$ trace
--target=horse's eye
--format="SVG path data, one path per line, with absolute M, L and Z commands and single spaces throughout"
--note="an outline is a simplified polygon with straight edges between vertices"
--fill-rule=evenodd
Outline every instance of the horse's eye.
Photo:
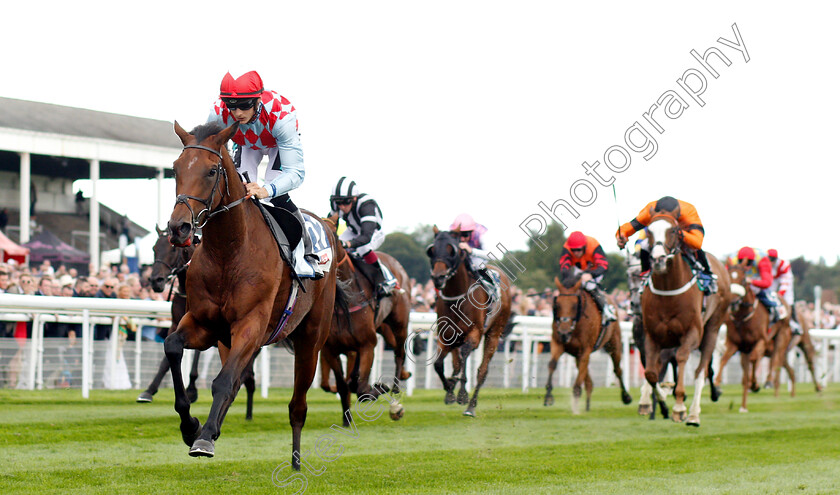
M 210 177 L 214 177 L 216 175 L 217 171 L 218 170 L 214 167 L 213 169 L 212 167 L 208 173 L 209 178 Z

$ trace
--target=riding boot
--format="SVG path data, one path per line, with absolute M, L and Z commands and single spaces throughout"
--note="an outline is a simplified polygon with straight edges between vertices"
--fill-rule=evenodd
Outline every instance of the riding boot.
M 320 266 L 320 260 L 318 256 L 313 253 L 312 241 L 308 233 L 308 231 L 300 209 L 298 208 L 293 212 L 295 216 L 301 224 L 303 231 L 302 240 L 304 244 L 304 259 L 309 262 L 313 269 L 315 280 L 325 277 Z
M 701 249 L 694 250 L 695 258 L 695 265 L 701 273 L 701 276 L 707 281 L 706 291 L 704 291 L 707 295 L 716 293 L 718 290 L 717 277 L 711 269 L 705 252 Z
M 481 283 L 485 290 L 487 294 L 492 300 L 495 296 L 495 283 L 486 266 L 483 266 L 476 269 L 477 280 Z
M 372 282 L 375 287 L 377 299 L 382 299 L 391 295 L 393 287 L 397 284 L 395 279 L 390 280 L 386 280 L 386 276 L 384 270 L 384 266 L 380 260 L 377 260 L 374 264 L 370 265 L 373 269 L 371 273 L 373 278 Z
M 616 315 L 613 306 L 606 301 L 606 296 L 600 288 L 596 287 L 597 288 L 588 291 L 602 315 L 602 327 L 612 321 L 616 321 Z

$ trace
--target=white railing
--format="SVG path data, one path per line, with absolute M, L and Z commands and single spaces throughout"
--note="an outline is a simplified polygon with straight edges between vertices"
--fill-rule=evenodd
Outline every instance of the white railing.
M 45 351 L 44 324 L 50 322 L 82 324 L 80 350 L 74 342 L 59 349 L 81 351 L 81 388 L 83 397 L 87 398 L 94 383 L 94 364 L 114 370 L 118 356 L 118 327 L 121 317 L 133 317 L 139 328 L 143 326 L 169 327 L 171 306 L 166 302 L 111 299 L 50 297 L 0 294 L 0 321 L 11 322 L 25 321 L 33 323 L 31 337 L 22 342 L 11 339 L 0 339 L 0 350 L 17 351 L 20 378 L 18 388 L 39 389 L 49 385 L 45 378 Z M 551 317 L 517 316 L 514 320 L 517 324 L 492 361 L 488 379 L 503 387 L 521 386 L 523 392 L 544 385 L 537 382 L 546 378 L 547 369 L 544 356 L 536 351 L 539 345 L 548 345 L 551 338 Z M 436 354 L 436 335 L 433 329 L 437 317 L 432 313 L 411 313 L 409 335 L 420 345 L 417 353 L 408 352 L 406 367 L 413 374 L 406 384 L 406 391 L 410 396 L 415 388 L 440 388 L 441 384 L 433 369 L 431 360 Z M 269 385 L 290 386 L 292 379 L 291 363 L 294 358 L 284 349 L 272 346 L 264 348 L 255 371 L 264 397 L 268 396 Z M 811 337 L 818 351 L 817 374 L 823 385 L 829 381 L 840 382 L 840 330 L 811 330 Z M 161 344 L 138 339 L 129 345 L 134 345 L 134 377 L 130 384 L 134 388 L 142 388 L 163 356 Z M 631 324 L 622 322 L 622 362 L 623 380 L 628 387 L 641 385 L 642 375 L 637 352 L 631 352 Z M 389 376 L 383 371 L 393 372 L 393 353 L 384 349 L 384 343 L 380 336 L 376 351 L 372 373 L 373 377 Z M 594 354 L 589 370 L 597 369 L 606 387 L 614 383 L 611 360 L 601 352 Z M 564 354 L 557 366 L 557 379 L 560 386 L 570 386 L 576 374 L 574 358 Z M 467 360 L 468 390 L 472 388 L 483 351 L 481 345 Z M 91 329 L 98 324 L 111 325 L 111 339 L 94 343 Z M 740 365 L 733 360 L 724 372 L 724 383 L 740 381 Z M 799 382 L 806 381 L 804 360 L 793 350 Z M 207 376 L 211 365 L 218 367 L 218 356 L 204 360 L 201 376 Z M 193 358 L 193 352 L 187 351 L 182 366 L 186 375 Z M 103 388 L 114 388 L 114 383 L 104 378 Z M 447 359 L 445 365 L 447 376 L 451 371 L 451 360 Z M 321 380 L 318 372 L 313 386 Z M 725 335 L 725 326 L 721 331 L 721 342 Z M 0 371 L 5 367 L 8 363 L 0 362 Z M 69 339 L 51 339 L 63 343 Z

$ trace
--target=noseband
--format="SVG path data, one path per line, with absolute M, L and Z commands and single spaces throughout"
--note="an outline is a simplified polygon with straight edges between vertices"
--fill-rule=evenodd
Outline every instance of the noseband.
M 210 152 L 217 156 L 219 160 L 215 166 L 216 172 L 216 180 L 210 192 L 209 196 L 205 199 L 184 194 L 177 195 L 175 205 L 184 204 L 189 210 L 191 214 L 191 225 L 193 230 L 202 229 L 212 217 L 220 213 L 227 211 L 241 203 L 250 196 L 247 195 L 227 205 L 219 205 L 218 209 L 213 210 L 212 205 L 215 194 L 222 176 L 225 178 L 225 194 L 230 197 L 229 184 L 229 180 L 222 163 L 222 156 L 220 152 L 211 148 L 199 145 L 186 145 L 183 149 L 198 149 Z M 196 214 L 188 201 L 193 200 L 203 204 L 204 208 Z
M 557 298 L 558 297 L 577 297 L 577 306 L 576 313 L 574 317 L 566 317 L 556 316 L 556 309 L 553 320 L 558 323 L 564 323 L 571 322 L 570 331 L 575 331 L 576 323 L 579 321 L 582 314 L 584 301 L 583 302 L 582 294 L 579 290 L 577 293 L 571 294 L 558 294 Z

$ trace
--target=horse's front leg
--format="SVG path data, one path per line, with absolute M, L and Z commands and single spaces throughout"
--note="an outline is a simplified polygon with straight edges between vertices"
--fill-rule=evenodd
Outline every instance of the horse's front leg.
M 470 335 L 459 349 L 461 367 L 458 380 L 460 381 L 460 386 L 457 398 L 457 403 L 461 405 L 465 405 L 469 403 L 469 394 L 466 389 L 467 375 L 469 366 L 468 365 L 468 358 L 472 352 L 477 346 L 480 335 L 476 338 L 472 338 L 473 334 L 477 334 L 479 332 L 470 332 Z
M 721 358 L 719 367 L 717 375 L 714 382 L 715 386 L 720 387 L 722 382 L 723 371 L 728 362 L 731 358 L 737 351 L 737 347 L 727 338 L 726 344 L 726 348 L 724 353 Z M 734 327 L 732 331 L 735 331 Z
M 553 387 L 553 376 L 556 370 L 558 362 L 564 351 L 564 346 L 556 338 L 552 338 L 550 343 L 551 351 L 551 358 L 548 364 L 548 369 L 549 371 L 546 386 L 546 393 L 544 401 L 544 406 L 550 406 L 554 404 L 554 398 L 552 393 Z
M 181 419 L 180 427 L 183 440 L 188 446 L 192 446 L 201 429 L 201 425 L 198 419 L 190 416 L 190 401 L 185 390 L 181 367 L 184 347 L 199 350 L 203 350 L 209 347 L 214 341 L 210 332 L 196 323 L 189 312 L 181 321 L 177 330 L 165 338 L 164 349 L 172 375 L 175 398 L 175 409 Z
M 698 330 L 699 324 L 697 327 L 690 329 L 683 339 L 675 354 L 678 367 L 675 389 L 676 402 L 672 410 L 673 414 L 672 418 L 674 422 L 682 422 L 686 420 L 687 414 L 687 409 L 685 403 L 685 379 L 686 365 L 689 357 L 692 350 L 698 347 L 699 343 Z M 696 393 L 692 404 L 692 413 L 696 405 L 697 422 L 699 423 L 699 399 Z M 702 386 L 705 380 L 704 371 L 699 387 L 702 391 Z M 697 387 L 697 381 L 695 378 L 695 387 Z
M 222 369 L 212 383 L 213 402 L 206 423 L 199 436 L 193 444 L 190 452 L 191 456 L 214 457 L 214 442 L 219 436 L 222 423 L 230 406 L 235 398 L 241 385 L 243 373 L 261 344 L 262 331 L 267 325 L 267 317 L 258 313 L 253 316 L 236 322 L 231 328 L 231 346 L 224 357 Z
M 444 401 L 447 405 L 455 403 L 455 397 L 453 392 L 454 388 L 454 381 L 446 377 L 444 363 L 446 356 L 450 351 L 450 347 L 441 342 L 438 342 L 438 356 L 434 363 L 434 368 L 439 377 L 440 378 L 445 391 L 445 397 Z
M 577 376 L 573 386 L 571 402 L 571 408 L 574 415 L 580 414 L 579 402 L 582 394 L 582 387 L 585 382 L 588 371 L 588 367 L 591 350 L 589 349 L 585 349 L 581 351 L 580 356 L 576 357 L 576 362 L 578 370 Z

